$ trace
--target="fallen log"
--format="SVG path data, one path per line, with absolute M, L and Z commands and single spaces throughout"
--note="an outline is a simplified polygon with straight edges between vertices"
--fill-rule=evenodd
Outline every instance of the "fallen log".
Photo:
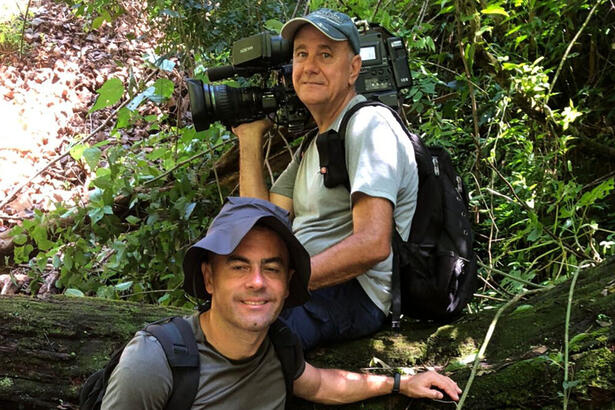
M 0 409 L 77 408 L 79 388 L 87 376 L 104 365 L 110 354 L 146 323 L 168 315 L 189 314 L 189 310 L 91 298 L 74 298 L 58 295 L 44 300 L 20 296 L 0 296 Z M 516 304 L 502 314 L 480 364 L 464 407 L 473 409 L 504 408 L 562 408 L 565 321 L 570 280 L 538 293 Z M 373 366 L 373 362 L 384 363 L 393 368 L 438 367 L 450 375 L 463 388 L 469 377 L 472 362 L 496 313 L 494 309 L 466 316 L 454 323 L 442 326 L 404 320 L 401 333 L 382 331 L 371 338 L 321 348 L 308 353 L 308 360 L 315 365 L 360 370 Z M 610 406 L 615 400 L 615 270 L 615 258 L 594 268 L 581 271 L 575 288 L 569 327 L 570 366 L 567 386 L 571 408 L 602 408 Z M 432 408 L 451 408 L 451 404 L 409 399 L 401 396 L 387 396 L 335 409 L 379 409 Z M 295 400 L 293 409 L 326 409 L 331 407 Z

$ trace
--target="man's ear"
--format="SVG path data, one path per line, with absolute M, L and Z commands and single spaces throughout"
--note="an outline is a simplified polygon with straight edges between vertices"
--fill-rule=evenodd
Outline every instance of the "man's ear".
M 361 58 L 359 54 L 352 56 L 351 65 L 351 72 L 349 78 L 349 85 L 353 86 L 355 83 L 359 75 L 362 64 L 362 62 Z
M 203 279 L 206 291 L 210 294 L 214 293 L 213 292 L 213 272 L 212 267 L 210 262 L 204 261 L 201 264 L 201 269 L 203 277 Z

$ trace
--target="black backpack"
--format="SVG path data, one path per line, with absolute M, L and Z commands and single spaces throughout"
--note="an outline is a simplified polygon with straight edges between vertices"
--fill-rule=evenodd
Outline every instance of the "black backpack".
M 172 371 L 173 377 L 172 393 L 164 409 L 169 410 L 191 409 L 197 392 L 200 374 L 199 357 L 196 341 L 191 327 L 187 321 L 181 317 L 171 317 L 154 322 L 146 326 L 143 330 L 156 337 L 162 346 Z M 268 333 L 281 364 L 284 375 L 287 395 L 287 409 L 292 396 L 294 376 L 297 369 L 297 351 L 295 347 L 298 342 L 295 335 L 278 320 L 270 326 Z M 80 410 L 99 410 L 112 372 L 117 365 L 126 344 L 112 354 L 111 358 L 104 368 L 92 374 L 85 382 L 80 393 Z
M 355 112 L 366 106 L 381 106 L 389 109 L 409 137 L 414 150 L 418 169 L 419 183 L 416 208 L 408 241 L 403 241 L 395 228 L 392 241 L 393 255 L 392 300 L 392 327 L 398 330 L 401 314 L 420 319 L 443 321 L 450 321 L 456 318 L 472 297 L 477 285 L 477 262 L 472 249 L 473 235 L 469 218 L 467 193 L 461 178 L 455 171 L 448 152 L 441 147 L 427 147 L 419 137 L 409 131 L 397 113 L 387 105 L 374 101 L 366 101 L 354 105 L 344 114 L 338 132 L 330 132 L 316 136 L 316 143 L 319 154 L 320 169 L 324 179 L 324 184 L 328 189 L 342 184 L 350 191 L 350 185 L 345 159 L 345 133 L 348 122 Z M 307 134 L 300 149 L 301 156 L 317 133 L 313 131 Z

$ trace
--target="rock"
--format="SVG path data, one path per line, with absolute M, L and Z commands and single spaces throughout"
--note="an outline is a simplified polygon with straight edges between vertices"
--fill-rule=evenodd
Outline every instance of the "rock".
M 45 20 L 43 18 L 37 17 L 30 21 L 30 25 L 35 28 L 38 28 L 41 24 L 45 23 Z

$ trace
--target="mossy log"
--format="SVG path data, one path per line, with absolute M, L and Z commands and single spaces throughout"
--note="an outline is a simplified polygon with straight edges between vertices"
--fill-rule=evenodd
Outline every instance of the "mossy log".
M 146 323 L 169 315 L 190 314 L 188 310 L 90 298 L 51 297 L 45 300 L 19 296 L 0 296 L 0 409 L 76 408 L 79 388 L 89 374 L 104 365 L 110 354 Z M 497 325 L 470 390 L 465 406 L 470 409 L 503 408 L 561 408 L 565 320 L 570 280 L 519 302 L 503 313 Z M 404 320 L 401 333 L 383 331 L 370 338 L 318 349 L 308 354 L 308 360 L 315 365 L 360 370 L 368 367 L 374 357 L 392 367 L 441 366 L 462 388 L 468 380 L 471 364 L 468 359 L 478 351 L 496 311 L 492 310 L 465 316 L 455 323 L 441 326 Z M 615 401 L 615 304 L 615 258 L 596 267 L 581 272 L 575 288 L 569 330 L 570 340 L 570 408 L 612 408 Z M 424 400 L 413 400 L 399 396 L 388 396 L 336 408 L 353 409 L 451 408 L 452 405 Z M 330 407 L 295 400 L 295 408 L 325 409 Z

